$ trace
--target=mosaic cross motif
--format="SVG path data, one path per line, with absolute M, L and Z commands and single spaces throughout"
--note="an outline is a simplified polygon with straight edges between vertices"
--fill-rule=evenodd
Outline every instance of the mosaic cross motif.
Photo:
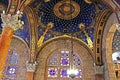
M 11 76 L 15 76 L 16 75 L 16 71 L 17 67 L 13 66 L 9 66 L 7 70 L 7 75 Z

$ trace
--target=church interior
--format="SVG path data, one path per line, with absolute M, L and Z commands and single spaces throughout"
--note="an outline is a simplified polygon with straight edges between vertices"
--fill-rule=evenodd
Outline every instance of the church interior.
M 0 0 L 0 58 L 0 80 L 120 80 L 120 0 Z

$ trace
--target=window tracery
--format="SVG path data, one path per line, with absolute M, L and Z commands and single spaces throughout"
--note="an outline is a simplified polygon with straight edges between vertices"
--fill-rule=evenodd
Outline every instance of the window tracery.
M 47 80 L 61 80 L 61 79 L 65 80 L 63 79 L 68 80 L 69 78 L 69 74 L 68 76 L 67 71 L 70 67 L 70 61 L 73 61 L 71 62 L 77 67 L 75 68 L 79 70 L 79 72 L 77 76 L 76 76 L 75 80 L 82 80 L 82 69 L 81 62 L 79 57 L 76 53 L 72 54 L 69 53 L 71 52 L 67 50 L 63 50 L 61 51 L 54 53 L 56 54 L 51 55 L 49 59 L 48 58 L 47 71 Z M 73 59 L 71 60 L 71 56 L 69 55 L 72 55 Z
M 19 57 L 16 51 L 12 50 L 9 50 L 8 52 L 8 56 L 6 61 L 6 65 L 4 69 L 3 76 L 3 80 L 15 80 L 16 76 L 17 76 L 18 66 L 18 59 Z

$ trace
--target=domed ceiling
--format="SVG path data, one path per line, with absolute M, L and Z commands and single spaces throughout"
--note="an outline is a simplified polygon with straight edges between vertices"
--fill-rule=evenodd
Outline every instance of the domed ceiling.
M 53 31 L 54 29 L 54 31 L 63 32 L 63 33 L 65 32 L 72 33 L 80 31 L 79 28 L 79 24 L 81 23 L 85 24 L 86 27 L 88 27 L 91 23 L 93 19 L 92 16 L 92 14 L 95 14 L 95 7 L 94 5 L 85 3 L 84 0 L 76 0 L 72 1 L 72 0 L 71 1 L 67 0 L 59 1 L 61 0 L 51 0 L 48 2 L 44 2 L 42 3 L 40 9 L 39 9 L 42 13 L 43 11 L 43 16 L 41 16 L 41 21 L 45 24 L 49 23 L 50 22 L 54 23 Z
M 39 19 L 39 22 L 43 24 L 43 25 L 39 25 L 38 30 L 38 39 L 45 31 L 46 27 L 44 25 L 46 25 L 51 22 L 54 24 L 52 29 L 49 30 L 45 36 L 45 41 L 51 38 L 58 36 L 65 35 L 63 34 L 71 35 L 80 39 L 87 43 L 86 37 L 84 31 L 79 28 L 79 24 L 81 24 L 81 23 L 85 25 L 85 30 L 88 35 L 93 42 L 94 38 L 94 32 L 96 17 L 96 12 L 99 10 L 96 10 L 96 6 L 95 6 L 96 4 L 98 9 L 102 11 L 106 6 L 102 3 L 98 2 L 89 4 L 87 3 L 83 0 L 33 0 L 35 1 L 30 4 L 30 7 L 33 7 L 35 9 Z M 15 35 L 20 36 L 25 34 L 26 36 L 26 32 L 28 35 L 28 29 L 24 28 L 23 31 L 19 31 L 19 29 L 15 34 Z M 2 2 L 8 5 L 8 0 L 1 0 L 0 2 Z M 23 35 L 22 37 L 26 42 L 26 39 Z M 25 15 L 27 15 L 26 13 Z
M 89 4 L 87 3 L 83 0 L 46 0 L 41 2 L 36 0 L 36 1 L 31 4 L 32 7 L 37 8 L 38 8 L 38 13 L 37 11 L 39 18 L 40 22 L 45 25 L 46 25 L 50 22 L 52 22 L 54 24 L 52 29 L 46 34 L 45 39 L 46 40 L 55 36 L 57 36 L 65 34 L 71 35 L 71 34 L 80 39 L 81 39 L 87 43 L 85 34 L 84 33 L 79 27 L 79 23 L 80 25 L 81 23 L 85 25 L 85 30 L 88 34 L 88 35 L 91 39 L 93 42 L 94 36 L 95 21 L 96 15 L 96 10 L 97 12 L 95 5 L 95 4 L 99 6 L 96 6 L 101 10 L 106 7 L 105 5 L 99 2 L 99 3 L 97 2 L 93 4 L 94 3 Z M 38 28 L 38 32 L 39 32 L 38 36 L 40 39 L 40 36 L 44 33 L 45 29 L 45 27 L 41 25 Z M 36 4 L 40 4 L 39 7 L 37 6 L 36 5 Z

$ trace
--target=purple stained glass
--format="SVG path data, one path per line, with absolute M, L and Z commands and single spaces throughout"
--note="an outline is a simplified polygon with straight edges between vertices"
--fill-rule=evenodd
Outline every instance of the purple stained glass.
M 79 66 L 81 65 L 81 62 L 78 56 L 79 55 L 73 54 L 73 61 L 74 65 Z
M 56 66 L 58 65 L 58 54 L 54 54 L 49 60 L 49 65 Z
M 61 65 L 66 66 L 70 65 L 69 64 L 69 59 L 67 58 L 63 59 L 65 58 L 61 58 Z
M 15 76 L 16 74 L 17 67 L 15 66 L 9 66 L 7 70 L 7 75 L 11 76 Z
M 64 58 L 68 58 L 69 57 L 69 53 L 61 53 L 61 57 Z
M 48 75 L 49 73 L 48 77 L 57 77 L 57 69 L 56 69 L 50 68 L 52 69 L 48 69 Z
M 18 56 L 16 52 L 14 51 L 13 51 L 10 62 L 10 64 L 17 64 L 18 62 Z
M 77 78 L 82 78 L 82 74 L 81 69 L 77 75 Z
M 49 74 L 50 72 L 50 75 L 53 75 L 51 76 L 55 75 L 55 70 L 50 70 Z
M 61 77 L 67 77 L 67 69 L 61 69 Z
M 61 51 L 61 54 L 55 54 L 52 56 L 51 57 L 49 60 L 49 64 L 50 68 L 48 70 L 48 78 L 55 78 L 53 77 L 57 78 L 58 76 L 62 78 L 60 79 L 65 78 L 67 79 L 68 78 L 67 69 L 69 68 L 70 62 L 69 63 L 70 56 L 69 51 Z M 76 65 L 77 67 L 81 66 L 81 62 L 79 56 L 77 54 L 73 54 L 73 56 L 72 60 L 75 66 Z M 78 73 L 76 78 L 82 78 L 82 74 L 80 69 L 79 68 L 79 73 Z M 57 65 L 57 66 L 54 65 L 58 64 Z M 60 66 L 59 64 L 60 61 Z

